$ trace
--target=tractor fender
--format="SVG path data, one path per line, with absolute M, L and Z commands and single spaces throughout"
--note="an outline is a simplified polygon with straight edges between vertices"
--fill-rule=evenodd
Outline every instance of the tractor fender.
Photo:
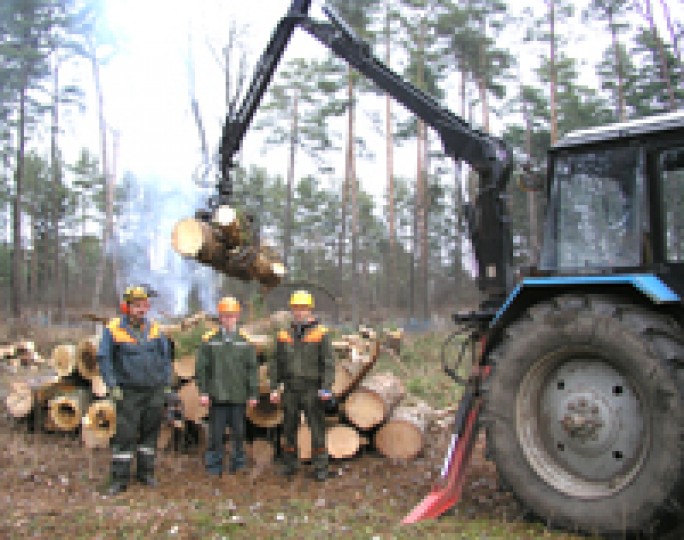
M 608 293 L 623 296 L 639 304 L 660 306 L 665 310 L 681 305 L 681 297 L 674 291 L 658 276 L 654 274 L 638 273 L 640 274 L 619 274 L 613 275 L 530 277 L 522 279 L 508 296 L 491 321 L 489 327 L 484 353 L 483 364 L 487 364 L 487 355 L 500 340 L 503 330 L 514 321 L 532 305 L 556 296 L 571 293 Z

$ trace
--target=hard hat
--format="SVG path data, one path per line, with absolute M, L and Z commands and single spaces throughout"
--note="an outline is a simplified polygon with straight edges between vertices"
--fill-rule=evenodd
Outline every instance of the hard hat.
M 239 314 L 241 310 L 241 307 L 239 302 L 236 298 L 232 297 L 224 297 L 219 300 L 217 308 L 218 313 L 228 313 Z
M 123 295 L 123 301 L 127 303 L 137 300 L 145 300 L 149 299 L 150 295 L 146 287 L 140 285 L 136 285 L 127 287 Z
M 290 307 L 305 307 L 311 309 L 314 307 L 314 300 L 312 295 L 308 291 L 302 290 L 297 290 L 292 293 L 289 303 Z

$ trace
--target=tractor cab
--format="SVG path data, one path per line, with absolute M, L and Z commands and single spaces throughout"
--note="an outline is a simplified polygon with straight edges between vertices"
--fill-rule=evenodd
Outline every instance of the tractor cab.
M 684 290 L 684 110 L 648 118 L 570 133 L 551 149 L 549 156 L 547 192 L 548 201 L 543 246 L 538 269 L 545 275 L 600 275 L 620 273 L 651 272 L 662 274 L 662 279 L 678 292 Z

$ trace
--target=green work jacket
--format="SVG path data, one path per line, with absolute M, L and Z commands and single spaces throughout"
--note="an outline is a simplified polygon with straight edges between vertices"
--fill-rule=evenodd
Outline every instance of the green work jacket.
M 256 352 L 254 346 L 249 343 L 241 331 L 234 333 L 226 333 L 220 330 L 213 330 L 205 334 L 197 351 L 196 364 L 196 380 L 200 394 L 208 394 L 214 402 L 244 403 L 249 399 L 258 399 L 258 382 Z
M 331 390 L 334 377 L 334 360 L 328 328 L 313 321 L 301 337 L 297 336 L 294 327 L 278 331 L 276 342 L 276 350 L 269 367 L 271 389 L 276 389 L 279 383 L 294 382 L 315 385 L 317 388 Z

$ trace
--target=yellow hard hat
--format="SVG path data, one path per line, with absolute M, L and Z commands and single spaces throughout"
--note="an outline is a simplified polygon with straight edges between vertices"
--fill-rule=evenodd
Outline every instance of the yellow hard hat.
M 239 302 L 236 298 L 232 297 L 224 297 L 219 300 L 217 308 L 218 313 L 228 313 L 239 314 L 241 310 L 241 307 Z
M 136 300 L 146 300 L 150 297 L 148 290 L 143 286 L 138 285 L 134 286 L 130 286 L 125 289 L 123 296 L 123 301 L 127 303 L 132 302 Z
M 289 303 L 290 307 L 305 307 L 310 309 L 314 308 L 314 300 L 312 295 L 308 291 L 302 290 L 297 290 L 292 293 Z

